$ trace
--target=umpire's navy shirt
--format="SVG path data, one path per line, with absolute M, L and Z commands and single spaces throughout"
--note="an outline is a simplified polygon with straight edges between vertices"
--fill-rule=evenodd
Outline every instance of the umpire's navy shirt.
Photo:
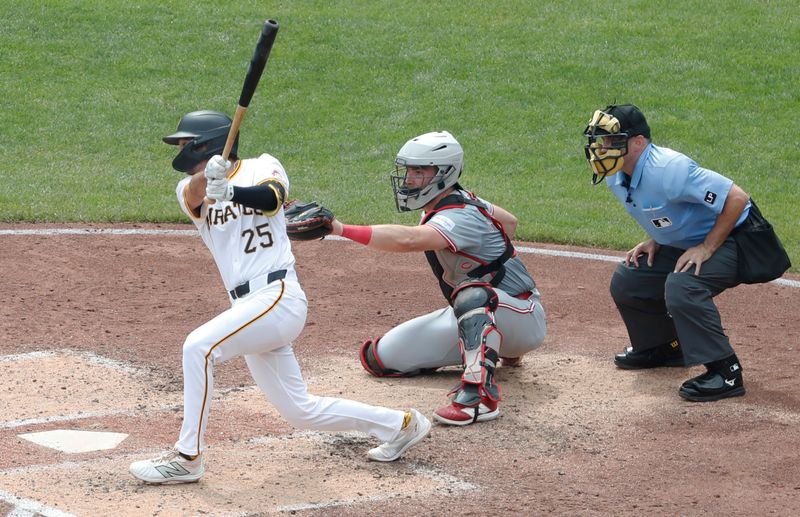
M 626 208 L 628 212 L 658 244 L 687 249 L 702 243 L 722 211 L 733 181 L 712 170 L 701 167 L 694 161 L 685 155 L 668 148 L 656 146 L 650 143 L 640 156 L 631 178 L 621 171 L 607 180 L 610 189 Z M 749 200 L 735 226 L 740 225 L 748 216 L 750 204 Z

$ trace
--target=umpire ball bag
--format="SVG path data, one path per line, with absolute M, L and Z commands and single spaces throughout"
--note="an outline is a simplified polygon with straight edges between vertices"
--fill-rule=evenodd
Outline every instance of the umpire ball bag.
M 771 225 L 761 213 L 755 202 L 751 198 L 751 207 L 747 219 L 731 233 L 737 245 L 738 259 L 738 274 L 741 281 L 748 284 L 769 282 L 780 277 L 792 264 L 782 244 Z

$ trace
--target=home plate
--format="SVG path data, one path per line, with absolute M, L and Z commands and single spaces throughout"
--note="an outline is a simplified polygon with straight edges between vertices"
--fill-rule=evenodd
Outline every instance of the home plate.
M 81 453 L 112 449 L 118 446 L 129 435 L 122 433 L 100 432 L 73 430 L 54 430 L 43 432 L 20 434 L 19 437 L 42 446 L 58 450 L 67 453 Z

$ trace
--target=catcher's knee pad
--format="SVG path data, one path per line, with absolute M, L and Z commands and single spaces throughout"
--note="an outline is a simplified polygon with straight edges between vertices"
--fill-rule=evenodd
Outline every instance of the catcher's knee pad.
M 367 372 L 376 377 L 409 377 L 424 374 L 429 374 L 434 372 L 439 369 L 437 367 L 429 368 L 421 368 L 403 372 L 387 368 L 383 364 L 377 353 L 376 348 L 380 338 L 373 340 L 368 340 L 362 343 L 359 356 L 361 364 Z
M 494 372 L 502 342 L 502 334 L 495 324 L 495 311 L 498 305 L 498 296 L 489 285 L 480 284 L 463 287 L 456 293 L 453 306 L 458 325 L 459 339 L 464 367 L 462 383 L 478 385 L 481 393 L 494 400 L 500 400 L 500 391 L 494 380 Z

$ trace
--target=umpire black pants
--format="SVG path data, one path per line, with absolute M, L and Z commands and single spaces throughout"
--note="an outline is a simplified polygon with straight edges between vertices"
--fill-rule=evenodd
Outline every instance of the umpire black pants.
M 699 277 L 694 274 L 694 266 L 686 273 L 674 273 L 675 263 L 685 250 L 668 246 L 661 246 L 655 256 L 653 267 L 648 266 L 644 255 L 639 258 L 639 267 L 622 263 L 616 268 L 611 280 L 610 291 L 627 329 L 633 351 L 641 351 L 678 339 L 682 349 L 687 367 L 707 363 L 725 358 L 735 353 L 722 327 L 720 315 L 713 298 L 726 289 L 738 285 L 736 243 L 729 237 L 711 258 L 702 264 Z

